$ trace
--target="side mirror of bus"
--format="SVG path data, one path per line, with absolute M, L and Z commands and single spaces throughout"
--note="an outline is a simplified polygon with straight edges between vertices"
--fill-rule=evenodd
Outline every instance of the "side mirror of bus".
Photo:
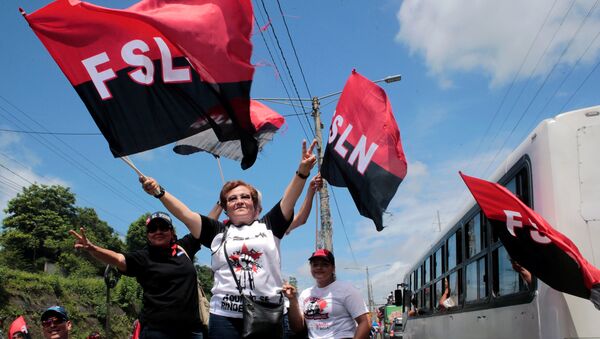
M 394 305 L 397 306 L 402 306 L 403 302 L 402 295 L 402 290 L 400 289 L 396 289 L 394 292 Z

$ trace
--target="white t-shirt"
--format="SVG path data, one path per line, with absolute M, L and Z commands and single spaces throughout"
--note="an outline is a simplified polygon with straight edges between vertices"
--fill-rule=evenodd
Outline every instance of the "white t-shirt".
M 269 301 L 275 303 L 282 301 L 280 291 L 283 283 L 281 271 L 280 241 L 291 221 L 285 221 L 278 203 L 272 210 L 260 219 L 255 221 L 251 225 L 229 226 L 227 233 L 226 250 L 244 294 L 253 296 L 258 300 Z M 237 286 L 225 257 L 222 244 L 224 224 L 203 216 L 202 223 L 201 242 L 211 240 L 210 245 L 212 252 L 211 268 L 214 274 L 214 285 L 211 291 L 213 295 L 210 302 L 210 312 L 219 315 L 236 318 L 242 318 L 242 301 Z
M 302 291 L 298 299 L 300 310 L 303 314 L 308 331 L 309 338 L 329 338 L 333 339 L 342 338 L 352 338 L 356 331 L 357 325 L 354 319 L 363 314 L 368 313 L 367 307 L 359 291 L 347 282 L 335 281 L 324 288 L 320 288 L 316 286 L 311 287 Z

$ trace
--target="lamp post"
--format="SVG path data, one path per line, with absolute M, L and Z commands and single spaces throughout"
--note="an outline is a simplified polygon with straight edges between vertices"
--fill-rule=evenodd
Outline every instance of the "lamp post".
M 317 163 L 319 171 L 323 160 L 324 150 L 322 140 L 322 131 L 323 125 L 321 120 L 320 105 L 321 100 L 341 94 L 342 90 L 319 97 L 316 96 L 311 99 L 304 99 L 300 98 L 296 99 L 288 98 L 255 98 L 255 100 L 266 101 L 280 104 L 283 102 L 311 102 L 312 106 L 312 115 L 314 119 L 315 133 L 315 138 L 317 141 Z M 327 186 L 326 180 L 323 180 L 323 185 L 319 192 L 321 223 L 318 239 L 316 239 L 316 248 L 324 248 L 333 251 L 333 233 Z M 377 83 L 381 82 L 390 83 L 396 82 L 401 80 L 401 75 L 393 75 L 372 82 Z
M 107 338 L 111 338 L 110 318 L 110 290 L 115 287 L 118 281 L 119 277 L 118 271 L 113 266 L 107 265 L 105 269 L 104 275 L 104 279 L 106 286 L 106 309 L 105 330 L 105 334 Z
M 369 268 L 374 269 L 376 268 L 389 267 L 392 265 L 390 264 L 382 264 L 378 265 L 371 266 L 357 267 L 346 267 L 343 269 L 354 270 L 362 270 L 364 269 L 366 273 L 367 292 L 368 300 L 368 306 L 369 312 L 373 312 L 375 308 L 375 305 L 373 295 L 372 285 L 371 284 L 369 272 Z

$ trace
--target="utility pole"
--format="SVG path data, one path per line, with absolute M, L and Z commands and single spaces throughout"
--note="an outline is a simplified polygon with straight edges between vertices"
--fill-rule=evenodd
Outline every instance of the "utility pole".
M 306 99 L 300 98 L 296 99 L 288 98 L 253 98 L 256 100 L 271 102 L 281 104 L 284 102 L 312 102 L 312 115 L 314 119 L 315 127 L 315 137 L 317 141 L 317 149 L 318 155 L 317 162 L 319 171 L 323 160 L 324 152 L 322 133 L 323 125 L 321 121 L 320 104 L 320 100 L 338 95 L 343 91 L 339 91 L 319 97 L 314 97 L 311 99 Z M 323 187 L 319 190 L 320 204 L 321 227 L 318 233 L 317 248 L 324 248 L 333 251 L 333 234 L 329 201 L 329 197 L 326 180 L 323 180 Z M 377 83 L 381 82 L 390 83 L 396 82 L 401 80 L 401 75 L 392 75 L 372 82 Z
M 373 296 L 372 287 L 369 275 L 369 268 L 370 267 L 366 266 L 367 287 L 368 298 L 369 308 L 369 312 L 372 313 L 374 309 L 374 305 Z
M 327 184 L 326 180 L 323 180 L 323 185 L 319 191 L 320 203 L 321 225 L 319 242 L 318 247 L 333 251 L 333 245 L 332 241 L 333 235 L 333 231 L 331 223 L 331 217 Z M 324 151 L 322 133 L 323 125 L 321 121 L 320 110 L 320 103 L 318 97 L 313 97 L 312 102 L 312 115 L 314 119 L 317 144 L 317 161 L 319 172 L 323 161 Z

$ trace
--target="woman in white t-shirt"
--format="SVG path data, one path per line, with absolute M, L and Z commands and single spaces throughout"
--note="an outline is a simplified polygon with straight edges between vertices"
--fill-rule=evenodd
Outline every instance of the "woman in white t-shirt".
M 297 296 L 295 287 L 288 284 L 283 285 L 284 294 L 290 301 L 290 307 L 288 313 L 291 329 L 297 333 L 307 330 L 309 338 L 326 338 L 330 339 L 347 338 L 368 338 L 370 330 L 370 319 L 367 307 L 360 293 L 349 283 L 336 280 L 335 273 L 335 260 L 333 254 L 325 249 L 319 249 L 309 258 L 311 273 L 316 282 L 315 286 L 306 289 Z
M 139 178 L 145 191 L 157 197 L 166 208 L 189 228 L 194 237 L 199 238 L 202 245 L 210 247 L 212 252 L 211 267 L 214 274 L 214 282 L 210 304 L 208 339 L 234 339 L 241 338 L 243 305 L 236 281 L 238 281 L 245 295 L 251 295 L 257 300 L 276 303 L 281 301 L 281 287 L 283 283 L 281 269 L 280 242 L 293 219 L 295 205 L 304 187 L 307 178 L 316 162 L 316 157 L 312 152 L 316 142 L 315 140 L 307 150 L 306 141 L 303 141 L 301 161 L 295 174 L 286 189 L 281 200 L 269 211 L 259 219 L 261 209 L 258 192 L 253 186 L 239 180 L 226 182 L 221 191 L 219 201 L 228 218 L 226 224 L 191 211 L 187 206 L 161 187 L 154 179 L 145 177 Z

